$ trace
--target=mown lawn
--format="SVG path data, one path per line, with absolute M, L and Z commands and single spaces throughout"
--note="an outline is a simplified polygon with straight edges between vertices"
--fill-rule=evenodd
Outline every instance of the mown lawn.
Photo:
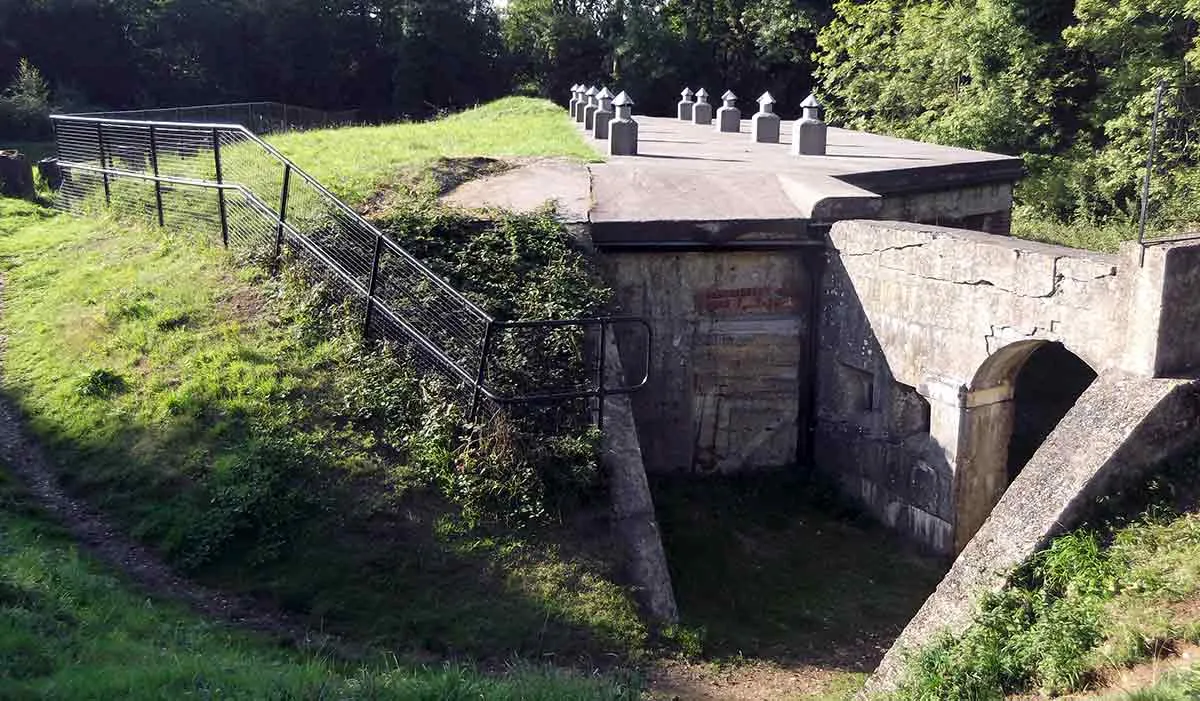
M 379 191 L 436 160 L 469 157 L 567 157 L 590 161 L 600 160 L 597 152 L 588 145 L 562 108 L 545 100 L 522 97 L 510 97 L 436 121 L 289 133 L 270 137 L 271 143 L 342 198 L 355 205 L 360 204 Z

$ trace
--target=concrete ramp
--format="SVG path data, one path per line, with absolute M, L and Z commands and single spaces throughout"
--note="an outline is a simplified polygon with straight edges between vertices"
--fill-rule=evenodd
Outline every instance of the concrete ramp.
M 1053 539 L 1086 519 L 1096 499 L 1136 481 L 1159 462 L 1195 445 L 1200 434 L 1200 381 L 1142 378 L 1115 371 L 1103 373 L 1084 393 L 1014 481 L 977 534 L 958 557 L 947 575 L 902 633 L 864 689 L 864 696 L 894 691 L 903 671 L 904 651 L 919 649 L 941 632 L 959 633 L 968 626 L 981 594 L 1003 588 L 1011 571 Z

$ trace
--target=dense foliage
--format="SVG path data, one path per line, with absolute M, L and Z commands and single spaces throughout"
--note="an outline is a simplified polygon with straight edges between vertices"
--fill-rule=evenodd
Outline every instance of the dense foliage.
M 835 122 L 937 142 L 1025 155 L 1033 177 L 1024 186 L 1021 200 L 1045 217 L 1091 221 L 1129 217 L 1137 210 L 1139 185 L 1145 162 L 1157 83 L 1161 80 L 1184 89 L 1168 93 L 1168 113 L 1189 128 L 1188 100 L 1195 92 L 1197 8 L 1183 0 L 1102 2 L 1097 0 L 871 0 L 864 2 L 841 0 L 834 7 L 836 18 L 819 33 L 820 86 Z M 1196 176 L 1176 170 L 1196 162 L 1195 146 L 1183 139 L 1167 141 L 1159 171 L 1177 171 L 1156 183 L 1162 200 L 1185 208 Z
M 815 85 L 834 123 L 928 140 L 1025 156 L 1032 175 L 1019 195 L 1026 211 L 1041 219 L 1089 223 L 1129 220 L 1137 210 L 1155 88 L 1160 79 L 1183 88 L 1168 95 L 1168 137 L 1155 186 L 1156 202 L 1168 203 L 1171 218 L 1186 225 L 1200 216 L 1192 202 L 1200 177 L 1186 169 L 1197 160 L 1198 140 L 1179 135 L 1181 124 L 1189 125 L 1200 53 L 1195 48 L 1200 10 L 1185 0 L 670 0 L 421 0 L 262 3 L 179 0 L 118 0 L 100 3 L 11 0 L 0 5 L 0 81 L 13 81 L 0 100 L 0 137 L 33 139 L 44 135 L 45 122 L 31 119 L 51 105 L 124 107 L 267 99 L 331 108 L 359 108 L 366 119 L 419 115 L 467 106 L 514 90 L 562 99 L 574 82 L 605 83 L 631 92 L 643 113 L 669 113 L 682 86 L 705 87 L 715 95 L 732 88 L 747 102 L 766 89 L 773 92 L 785 117 Z

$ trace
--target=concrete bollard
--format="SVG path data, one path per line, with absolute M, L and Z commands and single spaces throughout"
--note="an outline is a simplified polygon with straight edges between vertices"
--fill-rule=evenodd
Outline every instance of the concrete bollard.
M 613 100 L 613 105 L 616 111 L 616 116 L 610 123 L 609 154 L 616 156 L 620 155 L 633 156 L 638 154 L 638 124 L 632 117 L 633 100 L 623 91 Z
M 723 105 L 717 112 L 717 131 L 724 133 L 740 133 L 741 114 L 740 110 L 736 107 L 737 96 L 730 90 L 725 93 L 722 97 Z
M 702 87 L 696 94 L 696 102 L 693 108 L 693 123 L 699 125 L 711 125 L 713 117 L 713 107 L 708 101 L 709 93 Z
M 791 151 L 793 155 L 825 155 L 827 147 L 827 126 L 820 118 L 820 111 L 821 107 L 814 94 L 810 94 L 801 104 L 803 115 L 794 125 Z
M 759 112 L 754 115 L 752 121 L 752 138 L 755 143 L 780 143 L 780 119 L 773 111 L 775 100 L 768 91 L 759 98 Z
M 613 95 L 607 88 L 603 88 L 596 96 L 599 103 L 599 107 L 594 116 L 594 125 L 592 133 L 593 137 L 598 140 L 605 140 L 609 138 L 609 124 L 614 116 L 613 107 Z
M 571 87 L 571 97 L 568 105 L 569 109 L 569 113 L 572 119 L 575 118 L 579 100 L 579 85 L 576 84 Z
M 575 118 L 575 122 L 582 124 L 584 120 L 584 108 L 587 103 L 586 95 L 587 91 L 593 89 L 593 88 L 585 86 L 581 86 L 580 99 L 576 109 Z
M 594 117 L 599 108 L 599 104 L 597 96 L 601 90 L 594 87 L 589 89 L 586 95 L 587 101 L 583 108 L 584 112 L 584 130 L 589 133 L 594 129 Z
M 693 98 L 694 94 L 690 88 L 685 88 L 681 93 L 682 98 L 678 105 L 677 112 L 678 120 L 691 122 L 693 116 L 693 106 L 694 108 Z

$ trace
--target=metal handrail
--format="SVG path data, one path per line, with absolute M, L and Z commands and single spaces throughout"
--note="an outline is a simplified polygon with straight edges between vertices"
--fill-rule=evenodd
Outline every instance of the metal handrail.
M 280 121 L 285 130 L 292 127 L 294 118 L 301 128 L 316 126 L 328 126 L 348 123 L 358 114 L 358 110 L 343 110 L 333 111 L 273 101 L 249 101 L 251 102 L 221 103 L 172 107 L 165 107 L 72 113 L 63 116 L 118 119 L 132 115 L 139 115 L 144 118 L 137 121 L 147 121 L 153 116 L 161 116 L 173 113 L 178 116 L 188 112 L 204 112 L 203 118 L 208 118 L 208 112 L 225 111 L 233 124 L 243 116 L 235 113 L 246 109 L 251 122 L 256 117 L 271 122 Z M 255 113 L 255 109 L 278 110 L 280 114 L 269 114 Z M 171 123 L 183 123 L 177 120 Z M 319 115 L 319 119 L 311 118 Z
M 471 413 L 474 418 L 482 398 L 503 405 L 594 398 L 599 400 L 598 421 L 602 428 L 604 397 L 611 395 L 627 395 L 645 387 L 649 383 L 653 338 L 651 326 L 641 317 L 620 316 L 528 321 L 498 321 L 359 214 L 283 154 L 242 125 L 186 122 L 166 122 L 112 119 L 71 115 L 54 115 L 54 122 L 97 123 L 101 166 L 63 161 L 61 167 L 99 174 L 105 177 L 133 178 L 152 182 L 239 192 L 278 232 L 277 255 L 283 235 L 319 259 L 366 300 L 368 327 L 371 312 L 378 311 L 402 330 L 407 337 L 473 390 Z M 213 133 L 214 160 L 220 164 L 219 132 L 236 132 L 245 140 L 254 143 L 284 168 L 284 191 L 280 207 L 285 207 L 289 176 L 295 174 L 318 192 L 322 199 L 377 238 L 372 270 L 377 271 L 383 245 L 410 265 L 485 324 L 477 372 L 473 375 L 394 310 L 375 296 L 373 271 L 371 286 L 366 287 L 340 263 L 330 257 L 255 193 L 241 183 L 223 181 L 218 164 L 217 180 L 185 178 L 140 172 L 112 167 L 104 160 L 102 125 L 126 126 L 153 129 L 195 130 Z M 598 347 L 599 364 L 593 386 L 583 390 L 518 394 L 504 394 L 486 382 L 490 351 L 498 334 L 510 329 L 568 328 L 599 328 Z M 637 383 L 607 387 L 606 347 L 610 327 L 630 324 L 641 326 L 645 333 L 644 373 Z M 228 226 L 222 214 L 223 239 L 227 244 Z M 162 201 L 158 198 L 159 221 L 162 221 Z M 155 164 L 154 141 L 151 137 L 150 149 Z

